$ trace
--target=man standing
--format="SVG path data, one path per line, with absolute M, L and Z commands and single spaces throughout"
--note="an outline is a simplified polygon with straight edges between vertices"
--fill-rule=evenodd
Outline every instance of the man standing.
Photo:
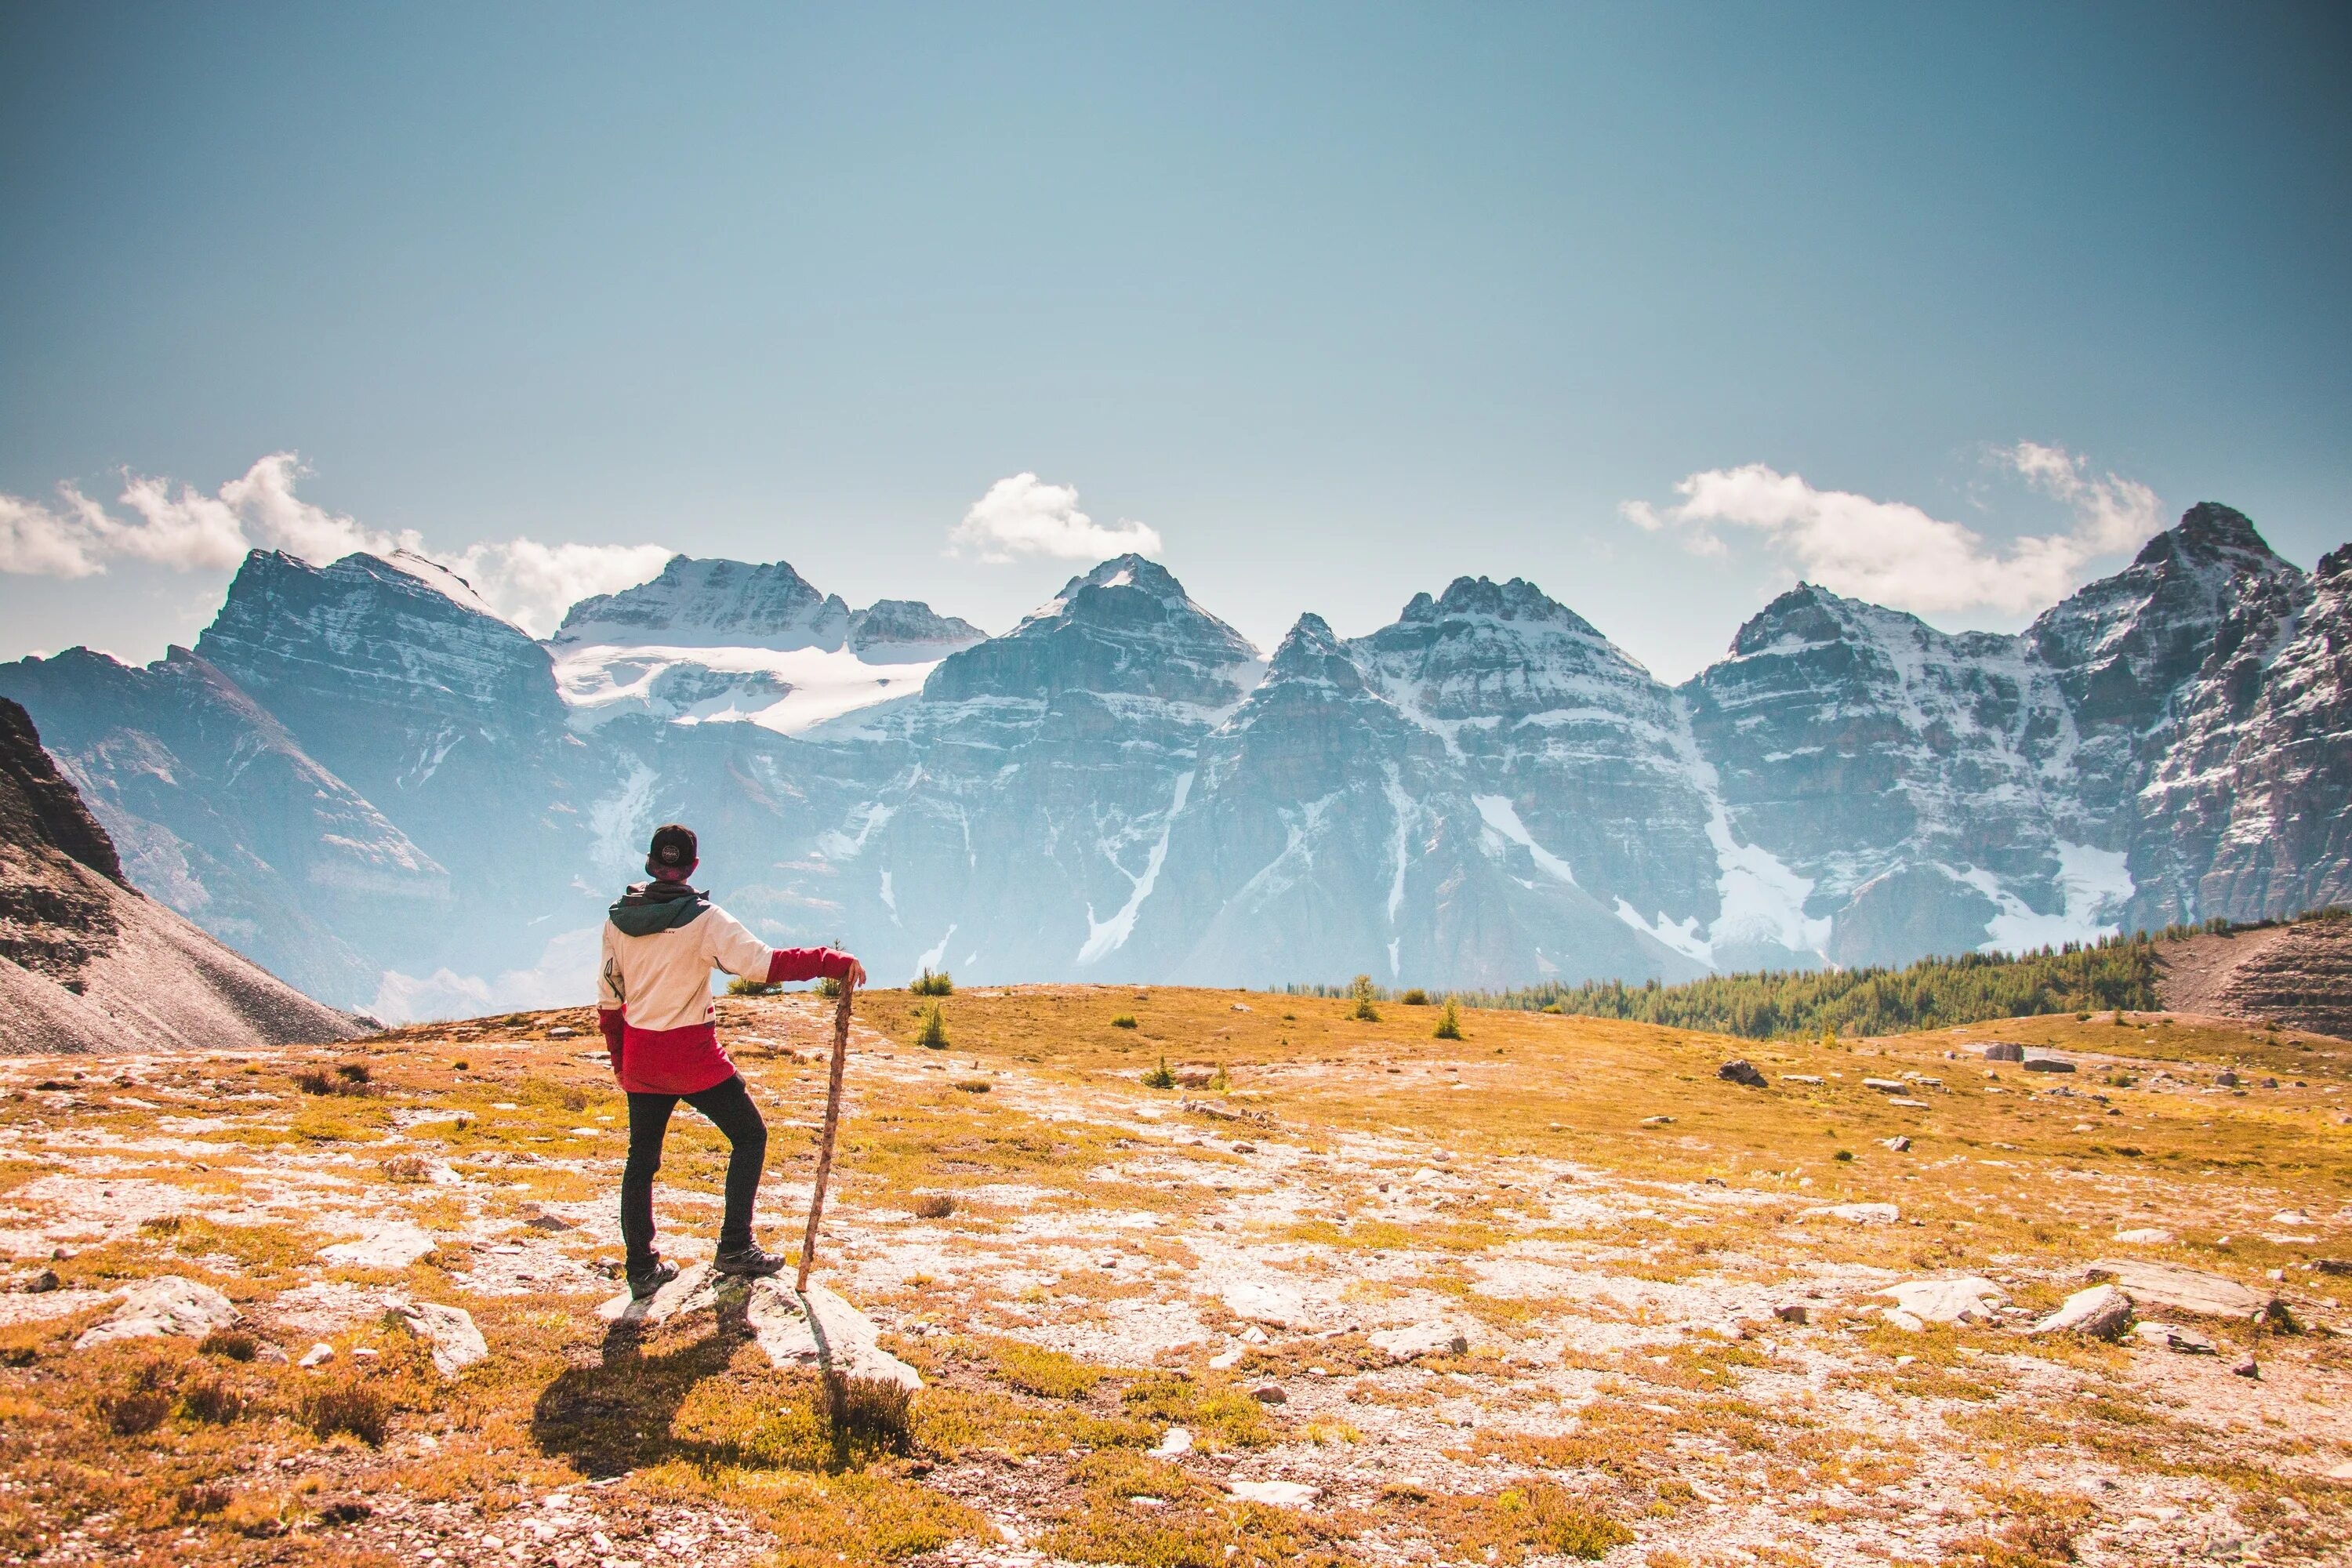
M 646 865 L 652 880 L 632 885 L 610 909 L 604 932 L 599 986 L 599 1025 L 629 1108 L 629 1145 L 619 1205 L 629 1289 L 637 1300 L 651 1295 L 679 1272 L 653 1247 L 652 1188 L 671 1114 L 681 1098 L 712 1122 L 730 1142 L 724 1213 L 714 1268 L 721 1274 L 765 1277 L 784 1268 L 786 1259 L 761 1249 L 752 1237 L 752 1216 L 766 1147 L 766 1127 L 739 1073 L 717 1041 L 709 980 L 713 969 L 772 983 L 825 977 L 862 986 L 866 972 L 852 955 L 827 948 L 771 950 L 688 881 L 698 864 L 696 835 L 675 823 L 655 830 Z

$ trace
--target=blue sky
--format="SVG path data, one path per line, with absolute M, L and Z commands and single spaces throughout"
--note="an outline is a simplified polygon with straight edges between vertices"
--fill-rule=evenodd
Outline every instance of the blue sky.
M 236 545 L 406 535 L 486 574 L 527 619 L 565 591 L 659 557 L 628 544 L 791 562 L 853 602 L 912 595 L 1001 630 L 1073 572 L 1087 542 L 1150 536 L 1199 599 L 1268 647 L 1302 609 L 1359 635 L 1459 573 L 1530 577 L 1670 678 L 1697 668 L 1771 593 L 1802 574 L 1910 605 L 1943 626 L 2017 626 L 2041 591 L 2114 569 L 2142 529 L 2204 498 L 2231 501 L 2301 563 L 2352 535 L 2352 13 L 2340 6 L 850 6 L 846 7 L 22 6 L 0 15 L 0 657 L 84 642 L 147 658 L 210 618 Z

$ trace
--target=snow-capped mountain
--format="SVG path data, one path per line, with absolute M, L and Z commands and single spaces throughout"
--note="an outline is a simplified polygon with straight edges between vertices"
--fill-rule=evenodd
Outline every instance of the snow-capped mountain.
M 551 640 L 558 685 L 578 728 L 588 729 L 627 712 L 682 722 L 748 721 L 782 733 L 794 733 L 831 718 L 915 691 L 942 658 L 984 639 L 979 628 L 916 602 L 887 599 L 855 612 L 837 595 L 822 595 L 786 563 L 756 564 L 673 556 L 655 581 L 574 605 Z
M 2244 919 L 2352 897 L 2352 549 L 2304 574 L 2229 508 L 2207 505 L 2015 637 L 1944 633 L 1913 617 L 1801 584 L 1742 626 L 1724 660 L 1670 689 L 1569 608 L 1526 582 L 1463 578 L 1355 640 L 1304 615 L 1268 661 L 1148 559 L 1106 561 L 1001 637 L 902 600 L 854 610 L 784 566 L 675 558 L 653 584 L 582 603 L 544 645 L 495 616 L 460 581 L 414 558 L 352 556 L 324 568 L 257 552 L 197 647 L 139 670 L 84 650 L 0 667 L 0 690 L 26 704 L 143 888 L 324 999 L 401 1016 L 582 994 L 600 911 L 662 819 L 697 825 L 714 892 L 771 940 L 847 942 L 890 980 L 929 964 L 985 978 L 1276 982 L 1369 972 L 1396 983 L 1453 987 L 1601 976 L 1674 981 L 1717 968 L 1899 963 L 1926 952 L 2032 945 L 2218 914 Z

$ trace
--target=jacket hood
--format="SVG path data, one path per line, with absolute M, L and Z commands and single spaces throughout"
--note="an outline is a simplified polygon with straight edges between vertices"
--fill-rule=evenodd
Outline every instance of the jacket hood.
M 707 894 L 679 882 L 656 881 L 631 884 L 607 911 L 611 922 L 626 936 L 645 936 L 686 926 L 710 908 Z

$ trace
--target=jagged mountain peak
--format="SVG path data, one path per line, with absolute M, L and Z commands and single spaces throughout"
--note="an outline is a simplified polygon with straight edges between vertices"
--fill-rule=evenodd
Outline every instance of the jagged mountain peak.
M 1345 643 L 1336 636 L 1323 617 L 1311 612 L 1302 614 L 1286 635 L 1273 657 L 1263 690 L 1281 682 L 1307 679 L 1335 683 L 1348 689 L 1360 689 L 1366 684 L 1362 671 L 1352 659 Z
M 786 562 L 757 563 L 674 555 L 654 580 L 614 594 L 593 596 L 572 606 L 551 640 L 557 645 L 604 643 L 762 647 L 840 647 L 849 634 L 850 610 L 838 596 L 823 594 Z
M 2280 560 L 2246 515 L 2224 504 L 2206 500 L 2189 508 L 2174 527 L 2150 539 L 2135 560 L 2134 565 L 2156 565 L 2179 555 L 2210 558 L 2228 552 L 2240 552 L 2275 561 Z
M 1421 622 L 1475 616 L 1505 621 L 1553 623 L 1562 625 L 1581 635 L 1598 636 L 1597 630 L 1576 613 L 1518 576 L 1500 584 L 1485 576 L 1456 576 L 1437 599 L 1425 593 L 1416 595 L 1399 617 L 1402 621 Z

